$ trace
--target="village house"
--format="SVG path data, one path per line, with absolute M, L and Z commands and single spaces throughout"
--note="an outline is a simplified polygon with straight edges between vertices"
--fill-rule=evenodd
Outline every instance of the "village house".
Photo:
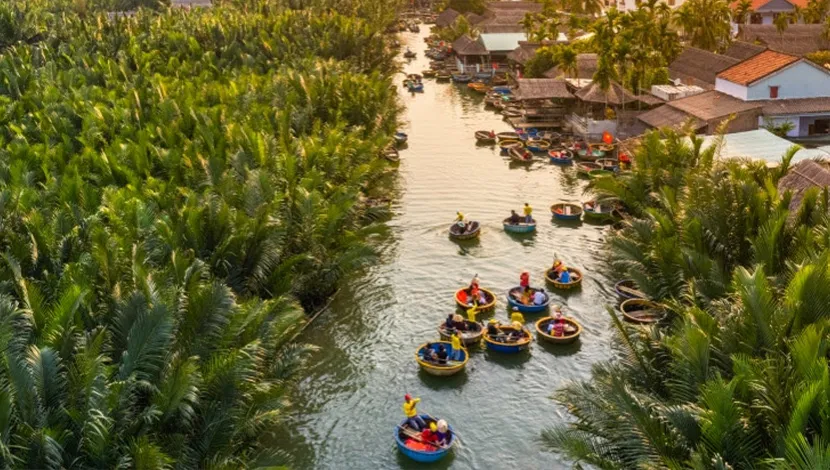
M 686 47 L 669 66 L 669 75 L 672 80 L 688 85 L 698 86 L 707 90 L 714 89 L 717 75 L 724 70 L 737 64 L 741 60 L 725 55 L 717 54 L 704 50 L 692 47 Z
M 784 31 L 779 31 L 773 24 L 758 24 L 740 25 L 737 37 L 740 41 L 757 44 L 778 52 L 798 56 L 803 56 L 820 50 L 830 50 L 830 43 L 824 35 L 825 25 L 821 24 L 791 24 Z
M 752 12 L 748 20 L 751 25 L 773 25 L 776 18 L 781 14 L 789 14 L 793 12 L 796 7 L 803 8 L 807 7 L 808 0 L 752 0 L 751 5 Z M 735 10 L 738 5 L 738 1 L 732 3 L 732 9 Z
M 455 55 L 457 69 L 465 73 L 484 73 L 491 72 L 495 69 L 506 70 L 509 55 L 519 48 L 521 43 L 526 42 L 527 37 L 525 33 L 483 33 L 474 39 L 465 35 L 453 42 L 452 49 Z
M 512 126 L 518 128 L 530 127 L 549 128 L 559 128 L 563 126 L 564 119 L 573 108 L 575 98 L 569 89 L 565 81 L 561 79 L 518 79 L 517 88 L 514 94 L 514 98 L 523 112 L 521 117 L 510 120 Z
M 664 105 L 640 116 L 640 120 L 651 127 L 676 127 L 690 123 L 696 131 L 708 134 L 716 133 L 723 121 L 730 120 L 725 132 L 736 132 L 752 130 L 762 126 L 780 126 L 788 122 L 790 127 L 786 135 L 791 138 L 806 138 L 825 137 L 830 135 L 830 71 L 805 59 L 773 51 L 766 50 L 726 69 L 717 74 L 714 89 L 702 94 L 668 102 Z

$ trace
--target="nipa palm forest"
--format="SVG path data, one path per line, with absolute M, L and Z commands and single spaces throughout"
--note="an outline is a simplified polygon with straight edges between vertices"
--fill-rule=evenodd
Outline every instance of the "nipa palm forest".
M 242 468 L 281 465 L 286 459 L 262 444 L 285 403 L 285 394 L 309 349 L 289 342 L 305 316 L 333 293 L 342 274 L 372 259 L 367 243 L 386 214 L 365 201 L 389 167 L 379 156 L 396 129 L 399 111 L 391 81 L 395 62 L 378 31 L 393 11 L 380 2 L 321 4 L 267 1 L 214 2 L 214 8 L 184 11 L 149 2 L 10 0 L 0 4 L 0 336 L 0 465 L 5 468 Z M 108 14 L 105 10 L 155 5 L 131 15 Z

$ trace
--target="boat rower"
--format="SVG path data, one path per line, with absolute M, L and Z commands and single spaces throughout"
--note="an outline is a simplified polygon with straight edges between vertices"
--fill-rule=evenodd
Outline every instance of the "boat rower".
M 520 222 L 520 217 L 516 212 L 515 210 L 511 210 L 511 215 L 509 219 L 511 225 L 518 225 Z
M 467 309 L 466 313 L 469 321 L 476 323 L 477 306 L 470 307 L 472 308 Z
M 526 223 L 531 223 L 533 222 L 532 215 L 533 208 L 526 202 L 524 205 L 523 211 L 526 221 Z
M 420 400 L 420 398 L 412 398 L 410 394 L 405 394 L 405 401 L 403 405 L 403 410 L 407 418 L 407 423 L 413 430 L 419 431 L 425 427 L 425 422 L 418 414 L 416 407 Z

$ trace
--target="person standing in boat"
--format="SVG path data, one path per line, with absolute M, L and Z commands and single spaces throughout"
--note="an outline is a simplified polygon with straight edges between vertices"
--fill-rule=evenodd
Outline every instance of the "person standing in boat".
M 407 418 L 407 422 L 408 426 L 418 431 L 422 430 L 425 426 L 425 422 L 418 414 L 416 406 L 420 402 L 420 398 L 412 398 L 410 394 L 405 394 L 405 401 L 403 405 L 403 410 Z
M 529 289 L 530 283 L 530 277 L 528 272 L 527 271 L 523 271 L 520 276 L 520 287 L 521 287 L 523 291 L 527 291 Z
M 524 206 L 523 211 L 525 218 L 525 222 L 529 224 L 533 222 L 532 215 L 533 208 L 528 204 L 530 203 L 525 203 Z
M 451 332 L 455 330 L 454 314 L 453 313 L 449 313 L 447 318 L 445 322 L 445 328 L 449 331 Z
M 459 361 L 459 362 L 463 360 L 462 345 L 460 337 L 457 331 L 451 336 L 451 345 L 452 349 L 451 354 L 451 359 L 455 361 Z

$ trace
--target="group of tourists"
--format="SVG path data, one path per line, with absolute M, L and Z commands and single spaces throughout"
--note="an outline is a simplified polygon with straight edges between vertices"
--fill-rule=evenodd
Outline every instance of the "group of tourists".
M 546 325 L 545 332 L 549 335 L 556 337 L 565 337 L 563 336 L 574 334 L 577 330 L 575 326 L 565 320 L 565 318 L 559 307 L 555 307 L 555 311 L 553 315 L 554 320 L 550 322 Z
M 509 218 L 509 223 L 512 225 L 517 225 L 521 223 L 525 223 L 530 224 L 535 222 L 532 216 L 533 210 L 529 203 L 525 203 L 523 209 L 523 217 L 519 216 L 519 215 L 515 210 L 511 210 L 511 214 Z
M 506 343 L 514 343 L 520 341 L 527 336 L 524 327 L 525 320 L 523 315 L 519 312 L 517 308 L 514 308 L 511 317 L 509 328 L 503 329 L 504 325 L 499 321 L 495 319 L 488 320 L 487 328 L 487 334 L 490 339 L 494 341 Z
M 470 221 L 466 221 L 464 214 L 458 211 L 456 215 L 455 224 L 458 228 L 459 234 L 464 234 L 469 232 L 473 230 L 474 226 L 473 227 L 474 222 Z
M 431 419 L 428 425 L 420 415 L 417 410 L 417 405 L 420 401 L 420 398 L 413 398 L 409 393 L 404 396 L 403 410 L 407 419 L 406 426 L 417 432 L 420 432 L 419 438 L 423 443 L 432 444 L 440 447 L 444 447 L 450 443 L 451 437 L 449 427 L 446 421 L 442 419 L 436 421 Z
M 576 281 L 578 274 L 569 270 L 567 266 L 559 259 L 555 259 L 552 266 L 551 270 L 557 281 L 561 283 L 566 284 Z

